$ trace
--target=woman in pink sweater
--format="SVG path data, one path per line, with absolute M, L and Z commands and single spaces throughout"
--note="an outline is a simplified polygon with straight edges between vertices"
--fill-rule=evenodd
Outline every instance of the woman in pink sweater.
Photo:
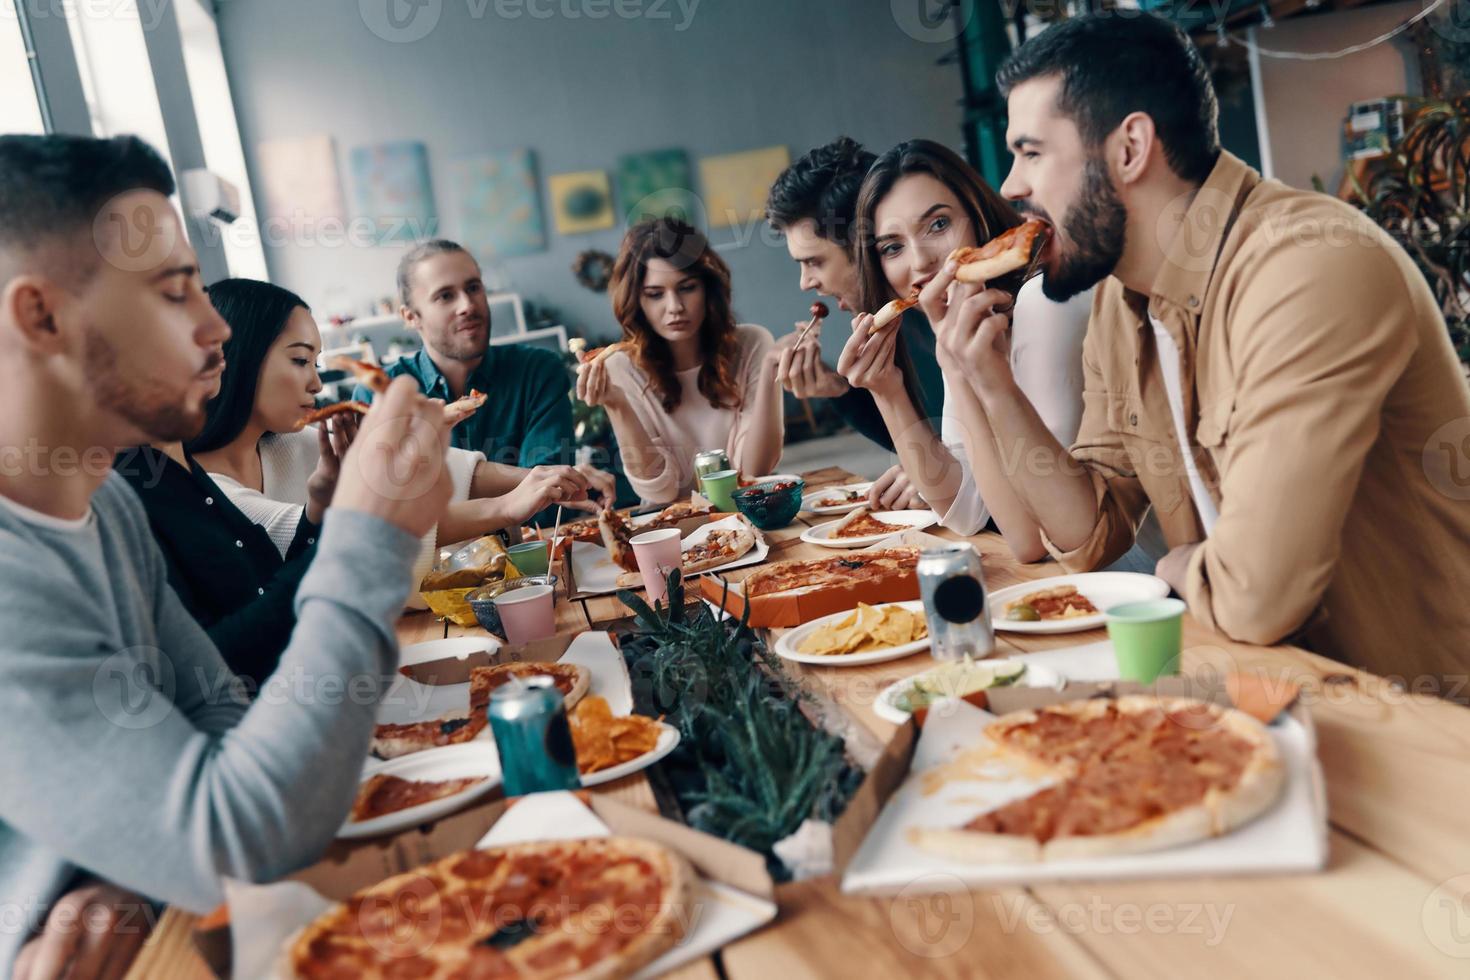
M 779 464 L 784 433 L 781 387 L 775 378 L 772 335 L 762 326 L 736 323 L 731 307 L 730 270 L 699 231 L 677 219 L 663 218 L 636 224 L 625 236 L 611 279 L 612 306 L 624 334 L 620 351 L 580 366 L 576 395 L 589 405 L 605 405 L 617 437 L 630 485 L 647 501 L 668 504 L 696 487 L 692 458 L 701 450 L 724 448 L 734 467 L 747 475 L 767 474 Z

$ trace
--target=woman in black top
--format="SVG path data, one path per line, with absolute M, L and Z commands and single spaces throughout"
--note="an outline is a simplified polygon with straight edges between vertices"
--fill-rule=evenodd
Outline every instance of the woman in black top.
M 296 623 L 293 606 L 296 589 L 314 554 L 318 527 L 303 518 L 284 560 L 265 530 L 240 512 L 201 467 L 178 450 L 178 459 L 149 445 L 122 451 L 113 466 L 133 487 L 145 507 L 154 535 L 167 562 L 169 579 L 186 608 L 208 632 L 232 671 L 259 686 L 273 671 Z

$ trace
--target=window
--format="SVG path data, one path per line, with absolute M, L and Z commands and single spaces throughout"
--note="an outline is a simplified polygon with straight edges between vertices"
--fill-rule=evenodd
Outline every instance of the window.
M 268 275 L 241 143 L 215 20 L 199 0 L 175 0 L 173 6 L 177 16 L 187 76 L 205 160 L 209 170 L 234 185 L 240 193 L 240 219 L 223 232 L 223 244 L 231 276 L 267 280 Z
M 173 166 L 143 30 L 144 26 L 135 0 L 121 0 L 106 4 L 64 4 L 67 23 L 95 135 L 105 137 L 135 133 L 155 148 Z
M 40 134 L 46 131 L 31 66 L 31 59 L 14 0 L 0 0 L 0 92 L 6 93 L 0 100 L 0 133 L 23 133 Z

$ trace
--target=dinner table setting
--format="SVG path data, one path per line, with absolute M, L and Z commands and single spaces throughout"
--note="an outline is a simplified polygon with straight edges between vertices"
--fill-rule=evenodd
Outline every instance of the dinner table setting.
M 502 847 L 555 834 L 656 840 L 690 860 L 698 906 L 715 911 L 632 975 L 763 980 L 769 976 L 1168 977 L 1183 975 L 1463 976 L 1470 967 L 1470 840 L 1461 830 L 1470 795 L 1470 716 L 1449 701 L 1294 647 L 1240 644 L 1200 624 L 1159 578 L 1116 571 L 1071 576 L 1053 562 L 1019 563 L 996 532 L 956 536 L 929 510 L 869 511 L 866 481 L 836 465 L 801 473 L 717 479 L 686 503 L 624 515 L 627 535 L 571 510 L 518 544 L 472 542 L 442 551 L 433 593 L 398 620 L 399 674 L 385 692 L 365 779 L 447 780 L 446 796 L 347 822 L 328 857 L 339 866 L 233 891 L 229 907 L 207 918 L 168 908 L 128 974 L 132 978 L 203 978 L 269 969 L 277 946 L 364 885 L 465 848 Z M 1119 787 L 1155 778 L 1144 757 L 1064 758 L 1042 725 L 1116 725 L 1122 741 L 1145 725 L 1196 717 L 1146 736 L 1213 759 L 1236 774 L 1203 794 L 1198 827 L 1181 819 L 1115 831 Z M 836 568 L 820 590 L 781 579 Z M 565 729 L 576 756 L 545 748 Z M 895 571 L 886 557 L 909 548 L 919 556 Z M 1111 802 L 1082 814 L 1086 793 Z M 1047 811 L 1058 785 L 1074 795 Z

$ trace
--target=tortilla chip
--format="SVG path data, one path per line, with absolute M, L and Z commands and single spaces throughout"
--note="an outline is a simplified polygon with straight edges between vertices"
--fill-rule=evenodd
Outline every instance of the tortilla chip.
M 571 712 L 569 719 L 579 770 L 584 774 L 590 774 L 628 762 L 651 751 L 657 743 L 660 732 L 658 722 L 640 715 L 614 716 L 604 697 L 594 695 L 583 698 Z
M 798 647 L 800 653 L 812 655 L 840 655 L 879 651 L 917 641 L 928 635 L 926 621 L 921 613 L 912 612 L 897 605 L 878 607 L 860 603 L 851 614 L 813 631 Z

